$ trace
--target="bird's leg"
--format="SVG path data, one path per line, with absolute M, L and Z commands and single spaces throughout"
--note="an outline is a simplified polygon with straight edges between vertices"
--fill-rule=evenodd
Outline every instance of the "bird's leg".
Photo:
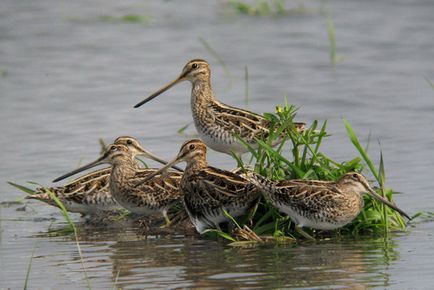
M 296 224 L 295 229 L 300 235 L 301 235 L 309 240 L 314 241 L 316 241 L 316 239 L 303 230 L 301 226 L 297 225 Z
M 166 209 L 164 209 L 162 213 L 164 217 L 165 221 L 165 224 L 160 227 L 162 228 L 166 228 L 170 227 L 172 222 L 171 221 L 168 216 L 168 210 Z

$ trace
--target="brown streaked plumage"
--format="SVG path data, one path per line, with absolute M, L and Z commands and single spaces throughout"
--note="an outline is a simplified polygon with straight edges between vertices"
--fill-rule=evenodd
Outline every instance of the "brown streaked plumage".
M 167 211 L 171 206 L 180 201 L 181 197 L 179 190 L 179 183 L 183 172 L 169 170 L 166 175 L 157 176 L 143 183 L 144 178 L 157 171 L 157 169 L 147 168 L 149 169 L 140 169 L 136 166 L 132 152 L 127 146 L 114 144 L 109 146 L 106 152 L 98 159 L 82 167 L 64 175 L 53 181 L 55 182 L 61 180 L 79 172 L 83 171 L 103 163 L 108 163 L 112 165 L 109 181 L 109 190 L 112 196 L 121 206 L 134 213 L 139 214 L 148 214 L 157 212 L 161 212 L 168 222 Z
M 164 92 L 176 84 L 182 81 L 189 81 L 192 83 L 191 102 L 191 108 L 194 122 L 199 135 L 204 142 L 211 148 L 217 151 L 229 154 L 234 153 L 242 154 L 247 152 L 247 148 L 238 140 L 236 136 L 240 137 L 253 147 L 257 147 L 257 139 L 267 137 L 271 128 L 271 123 L 262 116 L 249 111 L 230 106 L 222 103 L 215 99 L 211 86 L 211 73 L 209 65 L 205 60 L 195 59 L 188 62 L 184 67 L 181 74 L 174 80 L 135 106 L 136 108 L 146 103 Z M 295 129 L 300 131 L 304 130 L 304 123 L 294 123 Z
M 109 178 L 111 171 L 111 167 L 100 169 L 82 176 L 74 180 L 63 186 L 54 187 L 48 188 L 63 204 L 69 212 L 75 212 L 85 214 L 93 214 L 102 211 L 112 211 L 122 208 L 113 198 L 109 188 Z M 123 145 L 127 146 L 131 152 L 132 156 L 142 155 L 157 161 L 166 165 L 167 162 L 142 148 L 139 142 L 135 138 L 127 136 L 121 136 L 116 139 L 114 144 Z M 28 199 L 34 199 L 42 201 L 50 205 L 58 207 L 45 188 L 37 188 L 38 193 L 25 197 Z M 133 164 L 138 168 L 137 161 Z
M 176 159 L 146 178 L 145 180 L 163 172 L 172 165 L 183 161 L 188 162 L 182 178 L 180 188 L 183 195 L 184 205 L 191 220 L 199 233 L 203 233 L 206 229 L 213 228 L 218 228 L 220 223 L 230 220 L 224 213 L 225 210 L 233 217 L 237 217 L 243 215 L 254 203 L 260 195 L 259 191 L 254 184 L 247 179 L 231 172 L 208 166 L 206 158 L 206 146 L 200 139 L 195 139 L 187 141 L 183 144 Z
M 254 173 L 247 173 L 248 178 L 258 186 L 271 204 L 290 217 L 298 227 L 307 227 L 315 229 L 328 230 L 336 229 L 344 226 L 352 221 L 361 211 L 364 205 L 363 194 L 366 193 L 377 200 L 384 203 L 410 220 L 410 217 L 392 203 L 379 195 L 370 187 L 368 181 L 362 174 L 351 172 L 344 175 L 337 181 L 291 180 L 272 181 L 264 177 Z

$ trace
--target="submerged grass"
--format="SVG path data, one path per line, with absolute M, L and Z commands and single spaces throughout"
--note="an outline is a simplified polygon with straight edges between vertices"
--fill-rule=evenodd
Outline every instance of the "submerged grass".
M 51 190 L 47 189 L 46 190 L 50 196 L 55 202 L 60 209 L 62 214 L 67 222 L 70 228 L 71 228 L 74 235 L 76 244 L 80 259 L 80 261 L 83 271 L 88 288 L 88 289 L 92 289 L 89 277 L 88 276 L 83 257 L 78 237 L 78 231 L 63 204 Z
M 35 246 L 32 251 L 28 266 L 26 272 L 26 274 L 23 289 L 26 290 L 28 289 L 29 282 L 32 265 L 32 262 L 34 257 L 35 249 L 36 251 L 36 246 Z
M 220 55 L 204 38 L 200 37 L 198 38 L 200 42 L 204 47 L 217 61 L 221 66 L 231 85 L 233 80 L 233 77 L 227 65 L 223 59 Z
M 118 16 L 120 17 L 105 15 L 99 17 L 100 21 L 119 23 L 131 23 L 148 24 L 151 22 L 152 18 L 149 16 L 145 15 L 131 14 L 126 14 L 128 15 Z
M 427 82 L 431 87 L 433 90 L 434 88 L 434 82 L 432 82 L 429 78 L 425 76 L 425 78 Z
M 343 61 L 343 57 L 337 55 L 336 36 L 335 27 L 333 19 L 331 14 L 329 13 L 328 12 L 327 19 L 327 30 L 330 47 L 329 51 L 330 61 L 333 66 L 339 62 Z
M 244 70 L 245 78 L 244 76 L 245 84 L 245 96 L 244 101 L 246 109 L 247 108 L 249 104 L 249 76 L 248 67 L 246 66 L 245 65 Z
M 296 112 L 296 108 L 287 104 L 282 107 L 277 107 L 274 114 L 267 113 L 263 115 L 270 120 L 274 129 L 267 139 L 258 140 L 258 148 L 254 149 L 240 139 L 249 150 L 251 157 L 249 162 L 245 163 L 239 158 L 234 156 L 241 168 L 251 167 L 257 173 L 274 180 L 293 179 L 336 180 L 346 173 L 352 171 L 360 172 L 367 171 L 373 176 L 379 185 L 377 192 L 381 195 L 391 200 L 394 193 L 392 189 L 385 187 L 385 169 L 382 151 L 380 154 L 379 167 L 376 168 L 348 121 L 343 118 L 343 122 L 350 140 L 360 155 L 346 161 L 333 160 L 321 151 L 322 144 L 330 137 L 327 133 L 327 122 L 325 121 L 321 124 L 315 120 L 310 127 L 302 133 L 296 132 L 292 121 Z M 275 208 L 268 204 L 266 200 L 262 199 L 246 218 L 236 221 L 236 231 L 230 233 L 217 230 L 210 231 L 220 236 L 227 239 L 232 243 L 246 240 L 252 242 L 247 236 L 258 236 L 264 241 L 269 239 L 288 242 L 301 237 L 294 229 L 294 225 L 287 216 L 278 212 Z M 364 209 L 360 215 L 350 224 L 337 231 L 337 235 L 345 234 L 355 236 L 365 233 L 387 233 L 391 231 L 403 230 L 407 227 L 400 214 L 377 201 L 366 196 Z M 282 135 L 282 132 L 288 132 L 279 146 L 273 147 Z M 243 228 L 247 225 L 249 226 L 247 232 L 251 231 L 251 234 L 238 235 Z M 311 235 L 315 235 L 315 231 L 304 229 Z M 254 242 L 262 242 L 257 239 L 253 239 Z
M 83 270 L 88 289 L 92 289 L 90 281 L 86 269 L 82 252 L 79 241 L 78 235 L 78 231 L 67 210 L 63 204 L 55 194 L 49 188 L 41 186 L 40 184 L 33 182 L 27 182 L 30 184 L 39 186 L 39 190 L 35 190 L 28 187 L 11 182 L 7 182 L 12 186 L 30 195 L 36 194 L 39 192 L 43 192 L 48 193 L 55 202 L 57 206 L 60 210 L 68 226 L 60 230 L 50 230 L 48 234 L 56 236 L 63 235 L 68 235 L 73 234 L 74 236 L 77 249 L 80 258 L 80 262 Z M 28 268 L 25 281 L 24 289 L 27 289 L 28 281 L 31 269 L 31 262 L 33 257 L 34 251 L 33 251 L 31 259 Z
M 287 9 L 286 0 L 264 0 L 250 1 L 230 0 L 226 6 L 228 12 L 232 14 L 237 14 L 253 16 L 282 16 L 289 15 L 310 14 L 317 13 L 321 10 L 315 9 L 311 9 L 306 7 L 303 0 L 296 1 L 296 6 Z

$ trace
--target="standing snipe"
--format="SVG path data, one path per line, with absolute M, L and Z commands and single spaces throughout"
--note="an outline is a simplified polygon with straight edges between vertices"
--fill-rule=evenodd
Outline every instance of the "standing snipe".
M 252 206 L 259 196 L 260 192 L 255 185 L 245 178 L 231 172 L 208 166 L 206 158 L 206 145 L 200 140 L 196 139 L 192 139 L 183 144 L 178 155 L 174 161 L 170 162 L 164 167 L 150 175 L 145 180 L 161 173 L 174 164 L 185 161 L 187 165 L 182 178 L 180 188 L 183 195 L 184 204 L 190 219 L 199 233 L 203 233 L 206 229 L 213 228 L 219 228 L 219 224 L 230 220 L 223 211 L 225 211 L 233 217 L 237 217 L 242 215 Z
M 157 171 L 157 169 L 147 168 L 149 169 L 141 169 L 137 168 L 133 153 L 127 146 L 111 144 L 101 157 L 94 161 L 54 180 L 56 182 L 72 175 L 99 165 L 103 163 L 108 163 L 112 165 L 109 181 L 109 190 L 114 199 L 123 207 L 132 212 L 138 214 L 151 214 L 157 212 L 161 212 L 165 218 L 167 223 L 169 223 L 167 212 L 171 206 L 180 201 L 181 197 L 179 189 L 179 184 L 182 176 L 182 172 L 169 170 L 167 174 L 152 178 L 146 182 L 142 182 L 144 178 Z
M 209 65 L 205 60 L 196 59 L 188 62 L 184 67 L 181 74 L 174 80 L 135 106 L 136 108 L 151 100 L 167 90 L 179 82 L 188 80 L 192 83 L 191 102 L 191 107 L 194 123 L 200 137 L 209 147 L 217 151 L 229 154 L 234 153 L 241 154 L 247 152 L 246 146 L 239 142 L 236 136 L 240 137 L 253 147 L 256 147 L 257 139 L 267 137 L 271 126 L 270 122 L 262 116 L 254 113 L 224 104 L 215 99 L 211 86 L 210 69 Z M 304 130 L 304 123 L 294 123 L 296 130 Z
M 379 195 L 371 188 L 366 178 L 358 173 L 352 172 L 344 175 L 337 181 L 293 180 L 272 181 L 260 175 L 252 173 L 247 174 L 248 178 L 259 187 L 271 204 L 290 217 L 299 228 L 306 227 L 323 230 L 333 230 L 344 226 L 352 221 L 361 211 L 364 205 L 363 194 L 367 193 L 372 197 L 388 206 L 407 218 L 410 219 L 408 215 L 392 203 Z
M 75 212 L 85 214 L 93 214 L 102 211 L 108 211 L 117 210 L 121 208 L 114 200 L 109 190 L 109 178 L 111 171 L 111 167 L 107 167 L 87 174 L 76 179 L 63 186 L 47 188 L 38 188 L 36 194 L 27 196 L 28 199 L 36 199 L 53 206 L 57 206 L 56 202 L 52 199 L 48 191 L 51 191 L 63 204 L 69 212 Z M 131 152 L 132 156 L 142 155 L 149 158 L 157 161 L 163 164 L 167 164 L 167 162 L 148 151 L 142 148 L 139 142 L 135 138 L 127 136 L 120 136 L 114 142 L 114 144 L 127 146 Z M 137 163 L 134 165 L 138 167 Z

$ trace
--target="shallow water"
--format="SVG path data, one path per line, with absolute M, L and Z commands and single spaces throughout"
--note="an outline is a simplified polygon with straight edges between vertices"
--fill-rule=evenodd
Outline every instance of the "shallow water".
M 346 136 L 340 117 L 346 117 L 365 142 L 371 133 L 370 153 L 377 161 L 380 139 L 385 158 L 388 185 L 404 194 L 396 196 L 399 206 L 412 214 L 420 210 L 433 211 L 432 197 L 434 160 L 433 148 L 434 92 L 424 77 L 434 81 L 434 38 L 434 2 L 428 0 L 396 1 L 329 1 L 336 29 L 338 54 L 345 59 L 334 67 L 329 64 L 329 48 L 325 16 L 317 13 L 275 17 L 227 16 L 222 2 L 190 1 L 181 5 L 178 1 L 23 1 L 3 0 L 0 5 L 0 149 L 0 289 L 21 289 L 31 254 L 35 251 L 29 283 L 32 289 L 70 289 L 85 288 L 86 284 L 74 240 L 69 237 L 50 237 L 46 235 L 49 226 L 62 227 L 64 220 L 56 209 L 34 202 L 19 204 L 6 203 L 25 196 L 5 183 L 10 180 L 20 183 L 31 180 L 47 184 L 55 177 L 75 167 L 79 161 L 94 160 L 99 150 L 97 140 L 100 136 L 109 141 L 120 135 L 135 135 L 152 151 L 169 159 L 174 157 L 185 137 L 175 132 L 191 120 L 189 104 L 189 84 L 181 84 L 140 109 L 132 109 L 133 105 L 177 75 L 188 59 L 205 58 L 211 63 L 213 71 L 213 87 L 220 100 L 244 108 L 244 66 L 249 68 L 250 109 L 257 112 L 272 111 L 286 94 L 290 102 L 300 107 L 297 120 L 329 120 L 328 131 L 334 134 L 324 146 L 325 152 L 336 159 L 345 160 L 357 154 Z M 434 280 L 432 275 L 434 244 L 433 223 L 420 223 L 410 227 L 409 232 L 382 239 L 372 237 L 294 246 L 267 246 L 243 249 L 228 248 L 223 243 L 190 236 L 141 237 L 131 227 L 100 227 L 84 225 L 78 216 L 74 216 L 80 227 L 80 242 L 93 289 L 109 289 L 115 284 L 123 289 L 204 287 L 213 288 L 339 288 L 366 288 L 427 289 Z M 129 14 L 149 15 L 150 23 L 126 23 L 104 20 L 104 16 L 120 17 Z M 218 167 L 233 168 L 231 158 L 210 151 L 210 163 Z M 227 64 L 232 79 L 199 41 L 200 37 L 206 40 Z M 305 2 L 308 8 L 320 8 L 321 2 Z

